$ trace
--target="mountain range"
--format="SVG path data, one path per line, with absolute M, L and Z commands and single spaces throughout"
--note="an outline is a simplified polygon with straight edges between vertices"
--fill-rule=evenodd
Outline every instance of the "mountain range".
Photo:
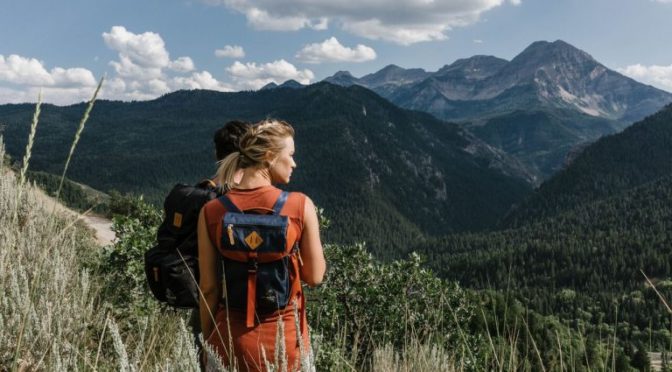
M 405 69 L 391 64 L 377 72 L 358 78 L 343 70 L 324 80 L 344 86 L 359 85 L 369 88 L 401 107 L 427 112 L 441 119 L 456 121 L 483 140 L 520 160 L 535 177 L 533 184 L 537 185 L 562 168 L 568 154 L 577 147 L 593 141 L 604 135 L 615 133 L 657 111 L 672 100 L 672 94 L 637 82 L 606 67 L 587 53 L 560 40 L 553 42 L 540 41 L 533 43 L 510 61 L 492 56 L 476 56 L 458 60 L 432 73 L 419 69 Z
M 137 102 L 97 101 L 69 169 L 69 178 L 103 191 L 117 190 L 139 194 L 158 204 L 175 182 L 195 183 L 213 173 L 215 168 L 212 133 L 230 119 L 259 120 L 268 117 L 283 118 L 296 127 L 297 161 L 298 167 L 289 188 L 303 191 L 313 198 L 333 222 L 327 233 L 327 239 L 340 242 L 369 241 L 372 251 L 391 256 L 402 247 L 429 236 L 491 227 L 532 189 L 518 174 L 506 156 L 456 125 L 439 120 L 428 114 L 401 109 L 369 90 L 358 86 L 345 88 L 327 83 L 319 83 L 300 89 L 286 87 L 249 92 L 225 93 L 210 91 L 179 91 L 151 101 Z M 60 174 L 84 104 L 64 107 L 43 105 L 31 162 L 31 169 Z M 6 126 L 3 133 L 8 153 L 15 159 L 21 159 L 26 142 L 33 105 L 0 105 L 0 121 Z

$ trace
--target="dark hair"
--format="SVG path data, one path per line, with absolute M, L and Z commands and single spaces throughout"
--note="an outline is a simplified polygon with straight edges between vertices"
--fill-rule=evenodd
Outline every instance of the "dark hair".
M 241 137 L 251 125 L 251 123 L 238 120 L 233 120 L 228 122 L 221 128 L 217 130 L 214 134 L 213 140 L 215 145 L 216 153 L 216 157 L 218 161 L 223 159 L 230 154 L 239 150 L 239 141 Z

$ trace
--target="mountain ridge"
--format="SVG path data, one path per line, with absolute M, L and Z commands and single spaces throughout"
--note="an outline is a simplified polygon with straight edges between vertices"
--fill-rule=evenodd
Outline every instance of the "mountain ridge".
M 320 83 L 300 89 L 274 89 L 251 92 L 228 93 L 208 91 L 181 91 L 165 95 L 153 101 L 128 103 L 103 101 L 97 102 L 79 144 L 69 172 L 72 179 L 104 191 L 115 189 L 125 192 L 143 193 L 150 200 L 158 204 L 175 182 L 194 182 L 214 172 L 214 154 L 210 144 L 212 133 L 229 119 L 260 120 L 270 116 L 287 120 L 296 127 L 297 159 L 299 166 L 288 189 L 306 192 L 333 217 L 334 227 L 327 235 L 338 242 L 370 241 L 377 252 L 389 251 L 390 256 L 398 248 L 425 235 L 485 228 L 492 225 L 531 189 L 524 182 L 505 174 L 498 162 L 502 160 L 479 141 L 474 141 L 457 125 L 440 121 L 428 114 L 401 109 L 366 88 L 356 86 L 345 88 L 327 83 Z M 31 163 L 35 169 L 57 173 L 68 151 L 61 145 L 71 139 L 84 106 L 80 104 L 66 107 L 44 106 Z M 0 109 L 0 120 L 8 124 L 4 131 L 9 154 L 19 154 L 25 143 L 32 106 L 2 105 Z

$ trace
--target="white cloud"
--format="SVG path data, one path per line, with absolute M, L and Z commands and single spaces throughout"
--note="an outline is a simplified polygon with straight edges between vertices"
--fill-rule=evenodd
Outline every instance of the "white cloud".
M 219 49 L 215 50 L 215 56 L 221 58 L 244 58 L 245 54 L 244 49 L 240 46 L 236 45 L 230 46 L 232 45 L 226 45 L 223 49 Z
M 355 1 L 347 0 L 318 1 L 313 0 L 201 0 L 209 3 L 220 4 L 245 14 L 249 24 L 255 28 L 267 30 L 297 30 L 305 28 L 326 29 L 329 24 L 336 24 L 345 30 L 366 38 L 386 40 L 405 45 L 425 41 L 447 39 L 446 32 L 452 28 L 464 26 L 477 21 L 482 13 L 506 3 L 520 5 L 522 0 L 359 0 Z
M 659 65 L 646 66 L 639 64 L 631 65 L 624 68 L 618 68 L 617 71 L 643 83 L 648 84 L 672 93 L 672 64 L 668 66 L 657 66 Z
M 231 87 L 217 80 L 207 71 L 195 71 L 195 63 L 189 56 L 183 56 L 171 61 L 170 55 L 162 38 L 159 34 L 152 32 L 146 32 L 139 34 L 132 33 L 121 26 L 115 26 L 108 32 L 102 34 L 103 38 L 108 47 L 118 52 L 118 60 L 109 62 L 116 72 L 115 77 L 108 82 L 101 93 L 101 97 L 109 99 L 130 100 L 141 100 L 152 99 L 164 94 L 181 89 L 206 89 L 224 91 L 232 91 Z M 179 75 L 192 72 L 189 76 Z
M 51 71 L 47 71 L 42 62 L 34 58 L 28 58 L 13 54 L 6 57 L 0 54 L 0 82 L 5 82 L 13 84 L 43 87 L 65 87 L 88 86 L 93 86 L 97 83 L 90 70 L 82 68 L 72 68 L 66 69 L 59 67 L 54 67 Z
M 376 59 L 376 52 L 371 48 L 365 45 L 359 44 L 354 48 L 349 48 L 342 45 L 335 37 L 331 37 L 323 42 L 306 45 L 303 49 L 296 54 L 296 58 L 304 62 L 309 63 L 338 62 L 364 62 Z
M 660 3 L 672 3 L 672 0 L 653 0 Z
M 180 57 L 174 61 L 171 62 L 169 66 L 172 69 L 176 71 L 183 72 L 189 72 L 194 70 L 195 68 L 193 61 L 190 57 Z
M 124 57 L 128 60 L 137 65 L 143 67 L 156 67 L 154 68 L 166 67 L 170 62 L 169 55 L 165 47 L 164 41 L 159 34 L 151 32 L 147 32 L 140 34 L 135 34 L 126 30 L 124 26 L 113 26 L 108 34 L 106 31 L 102 36 L 107 46 L 119 53 L 120 57 Z
M 283 59 L 272 62 L 263 64 L 234 62 L 231 66 L 226 69 L 236 84 L 236 88 L 241 89 L 258 89 L 271 82 L 279 84 L 291 79 L 295 80 L 302 84 L 309 84 L 314 77 L 313 72 L 307 69 L 299 70 L 293 65 Z
M 180 72 L 191 72 L 195 67 L 191 57 L 180 57 L 172 62 L 163 40 L 159 34 L 152 32 L 145 32 L 141 34 L 132 33 L 122 26 L 113 26 L 110 31 L 102 34 L 104 41 L 108 47 L 118 52 L 119 60 L 110 62 L 110 64 L 121 77 L 138 80 L 145 80 L 149 81 L 162 77 L 165 68 Z
M 475 39 L 472 41 L 476 44 L 482 44 L 483 42 L 483 40 L 479 39 Z
M 217 80 L 207 71 L 193 73 L 190 77 L 175 77 L 172 81 L 172 85 L 174 89 L 204 89 L 222 91 L 233 91 L 232 87 Z

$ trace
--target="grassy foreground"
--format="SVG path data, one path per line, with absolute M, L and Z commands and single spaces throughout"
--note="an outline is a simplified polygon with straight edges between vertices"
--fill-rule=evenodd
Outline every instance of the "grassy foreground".
M 135 283 L 119 281 L 121 273 L 111 273 L 108 266 L 114 247 L 103 248 L 97 245 L 91 233 L 75 215 L 55 209 L 40 190 L 29 183 L 22 184 L 14 172 L 0 161 L 0 274 L 0 371 L 21 370 L 87 370 L 95 371 L 120 370 L 125 371 L 148 370 L 199 371 L 190 331 L 185 326 L 186 313 L 173 311 L 161 307 L 148 298 L 146 290 L 136 293 Z M 454 356 L 440 347 L 428 347 L 414 341 L 403 348 L 409 352 L 401 354 L 387 342 L 370 351 L 373 360 L 366 368 L 379 371 L 400 370 L 454 370 Z M 321 353 L 328 358 L 330 370 L 355 370 L 362 366 L 345 343 L 335 348 L 332 343 L 323 342 Z M 5 158 L 4 146 L 0 140 L 0 160 Z M 331 335 L 322 335 L 322 340 L 332 339 Z M 336 331 L 345 337 L 345 328 Z M 123 298 L 129 303 L 116 303 Z
M 133 319 L 118 319 L 111 315 L 110 305 L 102 295 L 104 287 L 112 285 L 100 274 L 99 263 L 100 247 L 96 245 L 91 233 L 77 221 L 77 216 L 61 213 L 55 210 L 35 187 L 29 184 L 20 185 L 14 173 L 4 166 L 0 167 L 0 273 L 0 370 L 195 370 L 191 337 L 178 315 L 158 311 Z M 4 147 L 0 141 L 0 159 L 4 158 Z M 123 283 L 116 284 L 123 291 Z

